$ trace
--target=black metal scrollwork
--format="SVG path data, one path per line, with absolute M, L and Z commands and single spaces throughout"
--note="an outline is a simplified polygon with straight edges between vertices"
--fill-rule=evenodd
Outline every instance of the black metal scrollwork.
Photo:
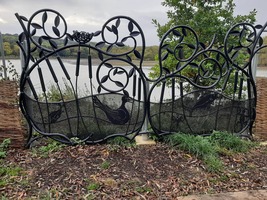
M 161 135 L 179 132 L 206 135 L 215 130 L 227 131 L 251 137 L 251 129 L 255 119 L 256 91 L 252 62 L 254 55 L 261 49 L 265 47 L 261 34 L 266 26 L 256 26 L 246 23 L 241 23 L 234 26 L 229 30 L 225 37 L 224 45 L 220 47 L 215 46 L 215 36 L 209 44 L 200 42 L 195 31 L 187 26 L 176 26 L 167 31 L 159 45 L 159 69 L 158 77 L 154 80 L 150 79 L 142 66 L 145 52 L 145 39 L 143 31 L 136 21 L 126 16 L 117 16 L 110 19 L 105 23 L 100 31 L 90 32 L 75 30 L 71 35 L 67 30 L 67 23 L 59 12 L 49 9 L 43 9 L 36 12 L 29 18 L 16 14 L 23 30 L 19 37 L 18 44 L 22 50 L 24 61 L 20 84 L 20 107 L 29 125 L 29 133 L 27 146 L 40 137 L 46 136 L 67 144 L 74 144 L 78 142 L 95 143 L 104 141 L 111 137 L 120 136 L 132 139 L 141 132 L 147 117 L 151 128 L 156 135 Z M 40 133 L 36 138 L 32 133 L 33 129 Z

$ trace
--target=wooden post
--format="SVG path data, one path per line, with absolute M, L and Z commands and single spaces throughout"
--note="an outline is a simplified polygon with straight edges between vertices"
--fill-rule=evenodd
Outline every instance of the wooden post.
M 0 48 L 3 66 L 4 75 L 4 79 L 7 79 L 7 71 L 5 59 L 4 50 L 4 46 L 3 41 L 2 34 L 0 31 Z

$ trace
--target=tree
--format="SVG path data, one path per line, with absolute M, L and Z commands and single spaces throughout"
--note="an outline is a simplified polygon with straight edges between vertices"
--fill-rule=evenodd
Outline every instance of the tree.
M 3 44 L 4 46 L 4 50 L 6 56 L 7 54 L 7 56 L 12 54 L 12 49 L 9 42 L 4 42 Z
M 185 25 L 193 29 L 197 35 L 199 40 L 204 46 L 208 46 L 211 42 L 215 34 L 216 36 L 214 43 L 214 47 L 222 47 L 225 35 L 230 28 L 236 23 L 245 22 L 253 24 L 255 23 L 255 19 L 256 11 L 255 9 L 250 12 L 246 15 L 242 15 L 234 16 L 234 12 L 235 6 L 233 0 L 163 0 L 162 5 L 169 8 L 167 15 L 169 20 L 166 24 L 162 25 L 155 19 L 151 20 L 156 25 L 159 38 L 162 38 L 167 31 L 171 28 L 177 25 Z M 190 57 L 190 56 L 194 50 L 196 44 L 195 36 L 191 33 L 191 37 L 189 32 L 182 28 L 180 33 L 177 30 L 176 36 L 181 33 L 188 37 L 183 37 L 183 42 L 188 44 L 187 49 L 183 47 L 178 51 L 179 56 Z M 170 71 L 174 71 L 177 67 L 177 62 L 176 58 L 169 56 L 164 62 L 164 67 Z M 185 70 L 182 72 L 193 78 L 196 74 L 197 69 L 195 69 L 193 67 Z M 159 66 L 154 66 L 152 74 L 151 72 L 151 77 L 159 77 Z M 171 41 L 169 45 L 174 47 L 177 40 L 175 41 Z M 210 63 L 206 63 L 207 68 L 213 65 Z M 199 57 L 200 62 L 203 59 Z M 196 59 L 195 62 L 199 62 Z
M 194 29 L 199 37 L 200 41 L 205 42 L 211 41 L 214 34 L 218 35 L 217 36 L 217 42 L 222 43 L 224 39 L 224 36 L 229 28 L 235 24 L 241 22 L 255 23 L 256 9 L 252 10 L 248 15 L 242 15 L 234 16 L 234 12 L 235 6 L 233 0 L 165 0 L 162 3 L 163 6 L 171 8 L 166 12 L 169 20 L 165 25 L 161 25 L 155 18 L 151 21 L 156 25 L 157 29 L 158 35 L 161 38 L 165 32 L 173 26 L 178 25 L 186 25 Z

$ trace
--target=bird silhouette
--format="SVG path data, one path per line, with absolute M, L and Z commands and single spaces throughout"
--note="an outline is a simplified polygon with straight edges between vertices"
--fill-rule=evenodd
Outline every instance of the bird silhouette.
M 103 104 L 98 98 L 97 96 L 93 96 L 92 98 L 94 103 L 96 107 L 100 108 L 106 115 L 106 116 L 112 124 L 121 125 L 122 125 L 128 122 L 130 118 L 130 115 L 128 111 L 125 106 L 125 103 L 129 101 L 129 97 L 125 95 L 123 95 L 121 101 L 121 105 L 119 108 L 115 109 L 111 108 L 107 105 Z
M 199 98 L 192 108 L 191 109 L 190 116 L 192 116 L 192 112 L 197 109 L 202 109 L 207 108 L 214 102 L 218 95 L 215 93 L 208 93 L 210 94 L 205 94 L 199 97 Z
M 54 112 L 49 113 L 48 118 L 49 123 L 51 124 L 56 122 L 60 117 L 63 111 L 62 108 L 62 103 L 60 103 L 59 106 L 60 106 L 58 110 L 52 111 Z

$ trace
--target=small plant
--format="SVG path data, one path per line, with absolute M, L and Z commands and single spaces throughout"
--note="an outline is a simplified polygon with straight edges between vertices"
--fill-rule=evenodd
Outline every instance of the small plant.
M 149 187 L 146 186 L 142 187 L 136 187 L 135 190 L 140 193 L 148 193 L 152 192 L 152 189 Z
M 108 169 L 110 166 L 110 162 L 108 161 L 103 161 L 100 166 L 102 170 L 103 169 Z
M 0 169 L 0 187 L 4 187 L 8 184 L 13 182 L 14 181 L 14 177 L 15 177 L 19 176 L 22 172 L 22 168 L 18 167 L 10 166 L 1 166 Z
M 211 172 L 218 172 L 222 171 L 223 167 L 223 163 L 222 162 L 218 157 L 217 155 L 206 155 L 208 156 L 204 156 L 203 159 L 204 162 L 208 171 Z
M 6 149 L 7 149 L 11 142 L 11 140 L 9 139 L 4 139 L 2 143 L 0 145 L 0 159 L 3 158 L 7 157 L 6 156 Z
M 134 142 L 124 137 L 116 136 L 118 137 L 110 138 L 107 142 L 107 143 L 113 146 L 128 147 L 134 146 L 135 144 Z
M 100 183 L 93 181 L 93 182 L 89 180 L 88 179 L 88 184 L 86 188 L 86 189 L 90 191 L 93 190 L 97 190 L 101 187 Z
M 42 157 L 47 157 L 50 153 L 58 151 L 62 149 L 65 145 L 53 140 L 51 141 L 53 142 L 49 142 L 46 146 L 42 146 L 38 148 L 34 148 L 33 151 L 34 154 L 37 154 L 41 156 Z

